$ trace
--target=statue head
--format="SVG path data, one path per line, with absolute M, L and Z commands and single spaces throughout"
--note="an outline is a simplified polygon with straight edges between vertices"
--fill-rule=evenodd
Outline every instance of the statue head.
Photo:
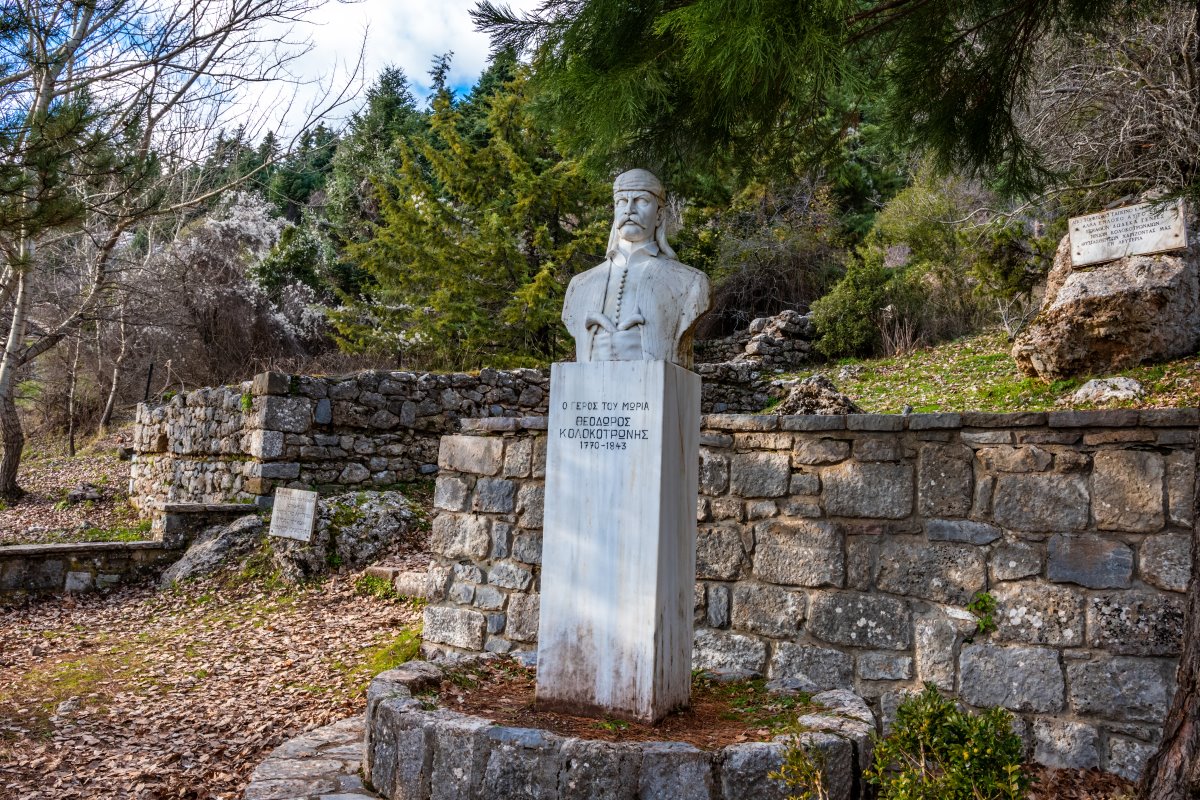
M 610 258 L 622 240 L 634 244 L 654 241 L 662 255 L 674 259 L 676 255 L 667 242 L 665 227 L 665 190 L 660 180 L 654 175 L 645 169 L 633 169 L 618 175 L 613 183 L 614 217 L 607 252 Z

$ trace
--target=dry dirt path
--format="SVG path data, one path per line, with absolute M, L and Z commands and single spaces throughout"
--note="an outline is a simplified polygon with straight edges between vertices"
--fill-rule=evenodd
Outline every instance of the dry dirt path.
M 364 710 L 365 686 L 372 674 L 412 656 L 418 642 L 410 630 L 419 621 L 419 610 L 408 604 L 356 594 L 353 576 L 340 576 L 306 587 L 280 587 L 263 578 L 209 579 L 162 593 L 146 587 L 121 590 L 110 595 L 46 600 L 20 609 L 0 611 L 0 798 L 237 798 L 249 774 L 270 749 L 290 737 Z

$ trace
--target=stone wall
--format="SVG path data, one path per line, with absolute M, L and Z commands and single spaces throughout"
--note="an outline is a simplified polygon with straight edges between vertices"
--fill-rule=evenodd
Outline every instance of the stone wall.
M 817 689 L 850 687 L 880 705 L 886 719 L 905 692 L 930 681 L 974 707 L 1001 705 L 1019 714 L 1031 755 L 1045 764 L 1100 768 L 1135 777 L 1151 752 L 1172 694 L 1189 571 L 1196 409 L 1006 414 L 851 415 L 842 417 L 709 415 L 702 427 L 694 664 L 705 669 L 806 678 Z M 425 625 L 426 655 L 439 658 L 462 651 L 527 651 L 536 647 L 544 463 L 544 419 L 465 421 L 463 434 L 442 438 Z M 995 601 L 994 631 L 980 632 L 970 607 L 984 593 Z
M 309 377 L 266 372 L 239 386 L 202 389 L 176 396 L 162 405 L 138 405 L 129 496 L 143 509 L 162 503 L 217 503 L 268 498 L 276 486 L 310 487 L 385 486 L 435 472 L 439 436 L 454 429 L 459 419 L 545 412 L 548 375 L 538 370 L 482 371 L 477 374 L 419 374 L 404 372 L 366 372 L 347 377 Z
M 161 542 L 143 541 L 16 545 L 0 548 L 0 604 L 17 601 L 45 594 L 72 593 L 108 588 L 152 574 L 179 557 L 182 551 L 165 545 Z

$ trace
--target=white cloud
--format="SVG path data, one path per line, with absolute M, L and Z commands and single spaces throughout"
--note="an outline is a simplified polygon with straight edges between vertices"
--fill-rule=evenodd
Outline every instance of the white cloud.
M 337 114 L 343 118 L 361 105 L 361 96 L 383 67 L 391 64 L 404 69 L 419 100 L 423 102 L 430 90 L 429 68 L 435 56 L 454 51 L 449 83 L 460 88 L 472 85 L 486 65 L 491 45 L 486 35 L 475 30 L 469 14 L 476 0 L 364 0 L 354 3 L 329 2 L 292 31 L 294 37 L 311 39 L 313 49 L 292 64 L 292 72 L 304 80 L 346 85 L 347 71 L 354 67 L 360 50 L 364 53 L 362 83 L 352 93 L 353 100 Z M 292 98 L 291 93 L 267 92 L 255 98 L 256 124 L 247 125 L 251 130 L 269 127 L 288 129 L 297 125 L 305 110 L 322 95 L 317 86 L 304 86 Z M 537 0 L 507 0 L 514 9 L 528 10 L 537 5 Z

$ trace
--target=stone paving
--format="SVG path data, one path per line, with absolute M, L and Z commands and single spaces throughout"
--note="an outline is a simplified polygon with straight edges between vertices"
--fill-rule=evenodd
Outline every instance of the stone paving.
M 307 733 L 286 742 L 277 748 L 257 767 L 243 795 L 243 800 L 358 800 L 381 797 L 365 787 L 360 776 L 363 751 L 364 717 L 355 716 Z

